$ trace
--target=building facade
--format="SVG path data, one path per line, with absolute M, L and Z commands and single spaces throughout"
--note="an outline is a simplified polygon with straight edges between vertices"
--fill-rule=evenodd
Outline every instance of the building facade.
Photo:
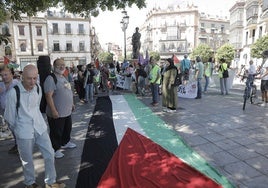
M 242 0 L 235 3 L 234 5 L 230 10 L 230 21 L 231 25 L 230 36 L 231 36 L 230 41 L 235 47 L 237 51 L 236 55 L 239 60 L 240 64 L 246 64 L 247 66 L 249 60 L 252 59 L 250 53 L 250 46 L 256 42 L 256 40 L 260 38 L 268 33 L 268 0 Z M 256 58 L 256 64 L 261 64 Z
M 205 14 L 204 13 L 200 13 L 199 22 L 199 27 L 198 40 L 197 44 L 204 43 L 204 44 L 208 44 L 210 46 L 214 53 L 216 53 L 217 49 L 223 45 L 229 42 L 229 25 L 230 27 L 229 20 L 225 17 L 223 17 Z
M 44 17 L 22 17 L 21 21 L 15 20 L 13 22 L 13 31 L 12 35 L 14 36 L 14 41 L 10 44 L 14 46 L 14 52 L 16 60 L 16 61 L 19 65 L 21 70 L 29 63 L 36 63 L 38 56 L 43 55 L 48 55 L 48 49 L 47 30 L 47 26 L 46 21 Z
M 167 9 L 155 8 L 150 11 L 147 15 L 145 22 L 141 30 L 142 34 L 142 51 L 145 52 L 146 50 L 151 51 L 156 51 L 160 53 L 161 58 L 165 58 L 170 57 L 174 54 L 178 56 L 183 56 L 183 54 L 190 53 L 195 46 L 197 42 L 198 24 L 198 9 L 193 5 L 189 5 L 186 7 L 182 7 L 178 6 L 172 7 L 168 7 Z
M 9 35 L 10 43 L 6 45 L 2 44 L 3 51 L 1 56 L 5 56 L 9 55 L 11 61 L 16 62 L 19 66 L 19 70 L 22 70 L 28 63 L 32 63 L 36 64 L 38 57 L 42 55 L 50 55 L 51 63 L 58 58 L 63 58 L 67 66 L 75 66 L 79 64 L 86 64 L 91 62 L 91 59 L 95 57 L 97 53 L 95 48 L 93 55 L 90 48 L 94 47 L 99 48 L 98 44 L 98 39 L 91 27 L 91 22 L 90 18 L 84 18 L 71 14 L 60 11 L 61 12 L 53 11 L 48 11 L 45 13 L 39 13 L 37 17 L 30 17 L 22 16 L 21 20 L 10 21 L 9 27 L 10 37 Z M 2 24 L 1 29 L 6 27 Z M 6 53 L 3 53 L 5 49 Z
M 90 37 L 90 19 L 87 19 L 76 16 L 74 14 L 70 14 L 62 12 L 56 12 L 48 11 L 47 16 L 47 27 L 48 31 L 47 35 L 48 41 L 48 53 L 52 61 L 58 58 L 63 58 L 67 66 L 75 66 L 79 64 L 85 64 L 90 63 L 91 59 L 90 44 L 91 46 Z

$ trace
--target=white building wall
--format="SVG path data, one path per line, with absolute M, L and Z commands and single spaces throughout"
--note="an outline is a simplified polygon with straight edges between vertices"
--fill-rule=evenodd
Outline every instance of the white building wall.
M 90 24 L 89 20 L 85 19 L 75 19 L 71 20 L 70 18 L 61 19 L 63 18 L 56 18 L 52 17 L 54 18 L 49 18 L 47 22 L 48 28 L 48 37 L 49 45 L 48 49 L 52 62 L 56 59 L 59 58 L 64 58 L 65 62 L 68 66 L 81 64 L 85 64 L 90 63 L 91 59 L 90 48 Z M 58 25 L 58 32 L 57 34 L 53 34 L 53 23 L 57 23 Z M 66 29 L 65 24 L 70 24 L 71 26 L 71 32 L 70 34 L 66 34 Z M 60 47 L 60 51 L 54 51 L 54 44 L 55 42 L 59 42 Z M 83 24 L 84 26 L 84 32 L 83 34 L 79 34 L 79 24 Z M 67 42 L 72 44 L 72 51 L 66 51 L 66 44 Z M 79 44 L 80 42 L 84 43 L 84 51 L 80 51 L 79 48 Z

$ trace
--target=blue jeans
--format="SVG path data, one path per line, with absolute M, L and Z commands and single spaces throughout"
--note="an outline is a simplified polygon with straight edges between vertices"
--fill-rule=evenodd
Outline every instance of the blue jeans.
M 85 88 L 85 100 L 88 101 L 90 100 L 90 102 L 93 102 L 93 96 L 94 86 L 92 82 L 91 84 L 87 84 Z
M 207 88 L 210 82 L 210 77 L 206 76 L 205 77 L 205 82 L 204 91 L 207 91 Z
M 223 95 L 224 94 L 228 94 L 228 87 L 227 86 L 228 78 L 220 78 L 220 82 L 221 94 Z
M 152 102 L 154 103 L 158 103 L 159 99 L 159 84 L 152 84 L 151 82 L 151 86 L 152 98 Z
M 23 139 L 17 138 L 17 141 L 18 149 L 22 163 L 24 177 L 24 181 L 25 185 L 30 185 L 34 183 L 35 183 L 35 172 L 33 158 L 33 149 L 35 144 L 38 146 L 43 158 L 44 158 L 45 168 L 45 183 L 48 184 L 53 184 L 56 180 L 56 172 L 54 162 L 54 151 L 52 147 L 50 139 L 47 132 L 45 132 L 41 135 L 39 135 L 36 131 L 34 134 L 34 138 L 32 139 Z
M 202 78 L 198 78 L 197 81 L 197 90 L 198 88 L 197 93 L 197 98 L 201 98 L 202 96 L 202 87 L 201 82 Z

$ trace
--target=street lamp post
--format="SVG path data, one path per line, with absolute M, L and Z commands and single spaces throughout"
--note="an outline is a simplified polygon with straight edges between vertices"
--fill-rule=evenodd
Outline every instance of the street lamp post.
M 126 61 L 126 30 L 128 26 L 129 22 L 129 16 L 127 15 L 127 11 L 123 10 L 125 11 L 122 11 L 123 15 L 123 17 L 120 23 L 121 25 L 122 30 L 124 33 L 124 58 Z

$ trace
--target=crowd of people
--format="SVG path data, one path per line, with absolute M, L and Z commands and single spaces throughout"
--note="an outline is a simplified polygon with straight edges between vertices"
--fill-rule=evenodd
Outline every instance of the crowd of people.
M 114 61 L 110 63 L 103 63 L 98 61 L 74 67 L 66 67 L 65 63 L 63 59 L 56 59 L 53 63 L 53 74 L 48 75 L 43 84 L 43 88 L 39 87 L 38 68 L 34 65 L 30 64 L 25 66 L 19 77 L 15 75 L 14 68 L 10 65 L 5 65 L 0 69 L 0 73 L 2 80 L 0 83 L 0 111 L 13 135 L 14 139 L 14 146 L 7 152 L 19 155 L 22 162 L 25 186 L 29 188 L 36 187 L 40 187 L 35 181 L 34 171 L 33 152 L 34 145 L 38 146 L 41 152 L 45 162 L 45 183 L 47 188 L 52 187 L 65 187 L 64 184 L 56 181 L 56 172 L 54 163 L 54 159 L 64 157 L 64 150 L 75 148 L 76 144 L 71 141 L 72 121 L 72 113 L 75 108 L 74 94 L 77 93 L 80 102 L 94 104 L 94 95 L 98 95 L 101 92 L 107 95 L 117 89 L 127 89 L 140 96 L 151 95 L 152 99 L 151 106 L 159 106 L 160 97 L 162 97 L 162 107 L 164 112 L 176 112 L 178 105 L 178 89 L 179 85 L 176 84 L 176 79 L 181 76 L 182 85 L 187 85 L 190 80 L 195 80 L 197 84 L 197 94 L 196 99 L 201 99 L 203 93 L 207 93 L 213 71 L 217 69 L 220 82 L 220 94 L 225 95 L 229 95 L 228 80 L 229 75 L 228 73 L 229 65 L 223 57 L 219 61 L 219 65 L 215 66 L 215 62 L 211 56 L 208 61 L 203 63 L 201 57 L 197 56 L 193 64 L 186 54 L 179 64 L 174 64 L 173 58 L 168 58 L 161 63 L 151 56 L 147 64 L 141 64 L 137 62 L 131 62 L 125 61 L 121 64 Z M 261 79 L 261 83 L 262 101 L 266 104 L 268 103 L 268 61 L 260 67 L 256 68 L 253 61 L 249 61 L 249 69 L 242 68 L 236 75 L 243 75 L 242 78 L 246 76 L 251 81 L 253 77 Z M 42 96 L 42 88 L 47 104 L 45 115 L 41 113 L 39 106 Z M 117 83 L 119 78 L 125 82 L 123 84 Z M 201 80 L 205 78 L 204 90 Z M 18 91 L 14 88 L 17 87 Z

